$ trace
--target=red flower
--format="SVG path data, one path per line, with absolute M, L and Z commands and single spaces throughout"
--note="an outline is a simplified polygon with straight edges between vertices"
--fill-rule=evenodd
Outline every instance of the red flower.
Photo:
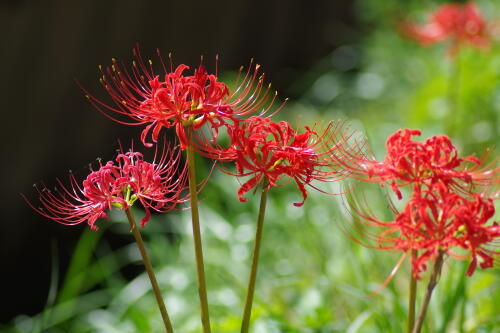
M 471 156 L 460 158 L 456 148 L 447 136 L 435 136 L 428 139 L 423 143 L 415 141 L 411 137 L 421 134 L 419 130 L 404 129 L 399 131 L 389 137 L 386 144 L 387 156 L 380 162 L 367 156 L 343 154 L 344 158 L 336 157 L 357 179 L 384 184 L 388 182 L 401 201 L 400 187 L 411 186 L 410 198 L 400 213 L 391 205 L 392 209 L 396 216 L 394 220 L 387 222 L 377 219 L 375 215 L 354 200 L 350 200 L 355 222 L 369 228 L 355 229 L 354 239 L 359 240 L 365 238 L 369 242 L 359 241 L 363 244 L 379 249 L 402 251 L 404 254 L 398 265 L 407 253 L 417 251 L 417 256 L 412 255 L 412 270 L 416 278 L 426 269 L 428 260 L 435 260 L 439 253 L 446 253 L 454 257 L 464 259 L 456 250 L 468 252 L 472 261 L 467 274 L 472 275 L 481 257 L 481 268 L 492 267 L 494 259 L 499 253 L 491 248 L 500 235 L 500 226 L 496 223 L 489 223 L 495 212 L 493 200 L 487 193 L 496 191 L 490 188 L 498 183 L 499 168 L 487 170 L 483 165 L 483 161 Z
M 37 187 L 42 207 L 37 209 L 25 198 L 28 204 L 40 214 L 62 224 L 71 225 L 87 222 L 92 229 L 96 230 L 95 221 L 99 218 L 107 217 L 106 210 L 114 208 L 125 209 L 131 207 L 138 199 L 144 207 L 147 215 L 140 221 L 143 227 L 150 218 L 150 209 L 160 212 L 167 212 L 173 209 L 179 202 L 184 202 L 185 198 L 180 195 L 184 190 L 187 177 L 186 168 L 180 169 L 180 152 L 167 148 L 163 152 L 158 162 L 149 163 L 143 160 L 142 154 L 135 152 L 120 153 L 114 161 L 110 161 L 105 164 L 100 163 L 99 169 L 91 172 L 83 182 L 83 186 L 79 184 L 74 175 L 70 173 L 70 187 L 65 187 L 61 181 L 57 180 L 61 189 L 53 192 L 45 187 L 41 189 Z
M 448 137 L 443 135 L 431 137 L 423 143 L 413 140 L 412 137 L 421 135 L 419 130 L 402 129 L 390 136 L 386 142 L 387 156 L 380 162 L 372 158 L 358 154 L 344 159 L 339 159 L 352 173 L 355 178 L 376 182 L 383 182 L 388 181 L 400 200 L 402 196 L 399 188 L 411 184 L 419 189 L 422 185 L 430 185 L 438 181 L 443 182 L 447 185 L 463 191 L 470 190 L 473 186 L 486 185 L 497 181 L 499 169 L 487 170 L 481 167 L 482 161 L 473 156 L 459 158 L 457 150 Z
M 293 204 L 300 207 L 307 198 L 307 192 L 304 185 L 315 187 L 310 184 L 312 180 L 329 181 L 339 180 L 347 176 L 342 170 L 338 169 L 339 164 L 331 156 L 335 150 L 347 144 L 348 137 L 344 132 L 342 123 L 330 123 L 323 134 L 319 135 L 309 127 L 305 127 L 305 132 L 300 134 L 293 129 L 287 122 L 283 121 L 277 123 L 273 122 L 268 118 L 252 117 L 231 129 L 231 146 L 229 150 L 235 160 L 237 174 L 226 172 L 239 177 L 250 176 L 249 180 L 242 185 L 238 191 L 239 200 L 243 202 L 247 200 L 243 196 L 263 180 L 267 182 L 269 187 L 276 186 L 282 186 L 293 180 L 296 184 L 303 196 L 303 202 Z
M 467 275 L 472 275 L 477 265 L 479 256 L 481 260 L 481 269 L 492 267 L 494 260 L 500 253 L 493 249 L 493 244 L 500 236 L 500 227 L 497 222 L 488 223 L 495 213 L 494 200 L 483 194 L 474 194 L 468 199 L 451 191 L 444 183 L 436 183 L 429 189 L 424 190 L 420 193 L 414 192 L 412 197 L 405 206 L 402 212 L 398 213 L 394 221 L 384 222 L 377 219 L 368 213 L 360 213 L 359 205 L 356 209 L 357 221 L 367 226 L 380 228 L 378 233 L 365 233 L 370 239 L 368 245 L 381 249 L 402 251 L 406 253 L 417 250 L 418 255 L 412 258 L 412 270 L 415 278 L 419 278 L 419 274 L 426 271 L 428 261 L 436 258 L 438 252 L 442 251 L 457 259 L 472 259 Z M 470 255 L 462 255 L 465 250 Z
M 141 136 L 142 141 L 147 147 L 152 145 L 145 139 L 151 133 L 153 143 L 157 141 L 160 129 L 174 127 L 181 144 L 181 148 L 185 149 L 190 142 L 185 127 L 192 127 L 195 131 L 204 125 L 208 124 L 215 138 L 220 127 L 253 113 L 264 114 L 271 108 L 275 98 L 269 96 L 270 84 L 266 89 L 263 85 L 263 75 L 258 76 L 260 65 L 250 66 L 246 73 L 242 73 L 241 67 L 235 90 L 231 91 L 224 83 L 218 81 L 217 74 L 208 74 L 204 66 L 200 65 L 192 75 L 187 75 L 188 65 L 179 65 L 174 71 L 170 60 L 170 70 L 168 72 L 158 50 L 158 55 L 164 71 L 164 76 L 156 75 L 149 59 L 149 65 L 145 64 L 137 48 L 133 50 L 135 59 L 131 70 L 113 60 L 113 65 L 102 72 L 101 83 L 115 102 L 115 106 L 107 105 L 88 93 L 87 96 L 92 103 L 96 107 L 108 117 L 117 122 L 128 125 L 146 125 Z M 133 122 L 128 122 L 108 114 L 103 108 L 121 115 L 131 118 Z
M 451 40 L 451 45 L 449 51 L 451 55 L 455 55 L 460 46 L 464 44 L 470 44 L 476 47 L 481 48 L 488 47 L 490 39 L 487 26 L 479 11 L 474 3 L 470 2 L 465 4 L 453 3 L 444 4 L 435 11 L 426 25 L 420 26 L 413 23 L 403 23 L 403 32 L 409 37 L 415 39 L 423 45 L 428 45 L 447 40 Z

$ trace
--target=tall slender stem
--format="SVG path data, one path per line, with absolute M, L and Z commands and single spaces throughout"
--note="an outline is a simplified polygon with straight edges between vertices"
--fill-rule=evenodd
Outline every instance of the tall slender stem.
M 196 171 L 194 151 L 192 145 L 187 146 L 187 158 L 189 177 L 189 187 L 191 204 L 192 224 L 195 252 L 199 295 L 201 311 L 201 319 L 204 333 L 211 333 L 206 287 L 204 266 L 202 246 L 200 227 L 198 207 Z
M 125 211 L 127 217 L 131 228 L 132 233 L 139 248 L 143 261 L 145 267 L 149 277 L 163 320 L 165 326 L 166 332 L 170 333 L 174 332 L 161 294 L 160 289 L 158 284 L 147 252 L 144 245 L 140 232 L 137 227 L 135 219 L 129 207 Z
M 413 329 L 415 321 L 416 297 L 417 285 L 417 281 L 414 277 L 412 271 L 410 271 L 410 290 L 409 301 L 408 320 L 408 324 L 407 333 L 411 333 Z M 417 250 L 413 250 L 411 254 L 412 258 L 412 262 L 413 261 L 417 254 Z
M 247 293 L 246 297 L 243 317 L 242 322 L 241 333 L 247 333 L 249 329 L 250 320 L 253 301 L 256 278 L 257 274 L 259 257 L 262 237 L 264 220 L 266 207 L 268 189 L 267 188 L 267 181 L 264 180 L 261 195 L 260 205 L 258 218 L 256 231 L 255 242 L 254 246 L 251 270 L 248 285 Z
M 434 288 L 438 281 L 440 276 L 444 258 L 444 252 L 440 250 L 438 253 L 431 275 L 420 311 L 417 320 L 413 329 L 412 333 L 420 333 L 424 320 L 429 304 Z

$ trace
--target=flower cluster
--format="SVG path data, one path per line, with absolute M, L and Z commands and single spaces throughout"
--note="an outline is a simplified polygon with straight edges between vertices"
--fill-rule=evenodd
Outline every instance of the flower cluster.
M 449 138 L 444 135 L 431 137 L 423 143 L 413 140 L 412 137 L 421 135 L 420 130 L 403 129 L 398 131 L 389 137 L 386 143 L 387 154 L 382 162 L 359 155 L 354 156 L 344 161 L 348 166 L 354 176 L 366 180 L 378 182 L 388 181 L 400 200 L 402 196 L 400 188 L 407 185 L 413 185 L 416 192 L 421 185 L 429 186 L 438 181 L 443 182 L 451 187 L 465 191 L 472 186 L 478 186 L 490 184 L 499 173 L 482 168 L 482 162 L 474 156 L 458 157 L 458 151 Z
M 246 73 L 240 68 L 236 88 L 231 91 L 226 84 L 218 81 L 217 74 L 209 74 L 202 63 L 191 76 L 185 73 L 190 67 L 181 63 L 174 71 L 171 59 L 168 72 L 159 52 L 158 56 L 165 72 L 163 76 L 155 74 L 151 59 L 146 65 L 138 49 L 134 49 L 134 61 L 130 71 L 126 66 L 120 65 L 114 58 L 112 66 L 104 69 L 100 65 L 101 75 L 100 82 L 114 101 L 115 105 L 107 105 L 87 92 L 87 97 L 100 111 L 113 120 L 123 124 L 132 125 L 146 125 L 140 138 L 145 146 L 152 146 L 145 138 L 151 133 L 152 141 L 156 143 L 161 129 L 174 127 L 182 148 L 185 149 L 191 142 L 187 129 L 197 130 L 207 123 L 215 140 L 220 127 L 236 122 L 244 116 L 255 113 L 264 114 L 272 107 L 276 94 L 271 99 L 270 86 L 264 87 L 263 75 L 259 76 L 259 66 L 251 63 Z M 132 119 L 131 123 L 109 114 L 104 109 Z
M 101 83 L 115 104 L 109 105 L 87 93 L 87 97 L 93 105 L 108 117 L 120 123 L 130 125 L 145 125 L 140 138 L 145 146 L 153 146 L 146 138 L 150 135 L 155 144 L 162 128 L 174 128 L 182 150 L 190 147 L 200 154 L 215 161 L 235 163 L 236 173 L 221 167 L 223 171 L 237 177 L 250 177 L 238 190 L 239 201 L 245 201 L 244 194 L 263 182 L 267 187 L 282 186 L 289 182 L 295 182 L 304 199 L 295 206 L 301 206 L 307 197 L 306 185 L 321 190 L 312 184 L 313 180 L 331 182 L 346 178 L 348 174 L 342 164 L 337 162 L 337 151 L 351 152 L 349 141 L 353 133 L 346 130 L 344 122 L 331 122 L 321 133 L 306 126 L 301 134 L 286 121 L 274 122 L 269 118 L 284 106 L 273 107 L 277 94 L 270 94 L 270 85 L 264 86 L 264 75 L 259 74 L 260 67 L 251 61 L 248 71 L 240 69 L 235 88 L 231 90 L 227 85 L 218 80 L 217 74 L 209 74 L 202 63 L 192 74 L 188 74 L 189 67 L 183 64 L 174 69 L 170 58 L 170 71 L 165 64 L 158 50 L 158 56 L 164 72 L 162 76 L 155 74 L 152 61 L 144 61 L 137 47 L 134 51 L 134 60 L 130 69 L 113 59 L 113 65 L 104 69 L 101 65 Z M 72 190 L 64 191 L 70 198 L 57 196 L 45 189 L 40 192 L 44 211 L 39 210 L 43 215 L 67 224 L 79 223 L 87 220 L 92 227 L 96 219 L 105 216 L 105 211 L 113 206 L 126 208 L 138 199 L 146 208 L 145 223 L 149 217 L 149 208 L 156 210 L 167 210 L 174 206 L 183 187 L 184 174 L 177 183 L 170 183 L 170 174 L 178 168 L 178 161 L 158 168 L 143 161 L 139 152 L 118 155 L 116 162 L 109 162 L 89 175 L 82 188 L 78 186 L 76 180 L 71 176 Z M 223 149 L 217 139 L 220 129 L 228 134 L 230 145 Z M 130 118 L 132 122 L 124 120 L 122 116 Z M 162 175 L 168 173 L 168 180 Z
M 150 60 L 147 64 L 135 48 L 133 66 L 130 70 L 113 60 L 113 65 L 102 72 L 101 82 L 115 103 L 115 107 L 108 105 L 88 94 L 90 101 L 109 117 L 121 123 L 127 123 L 106 113 L 101 107 L 132 119 L 134 125 L 145 125 L 141 138 L 145 146 L 151 146 L 145 138 L 151 133 L 153 142 L 157 142 L 161 128 L 175 128 L 182 150 L 190 146 L 199 153 L 216 161 L 234 163 L 236 171 L 221 167 L 223 171 L 234 176 L 247 178 L 238 191 L 239 201 L 246 201 L 244 195 L 262 183 L 266 189 L 294 182 L 301 193 L 303 200 L 293 205 L 301 206 L 307 198 L 306 186 L 322 191 L 312 181 L 332 182 L 351 177 L 373 182 L 388 183 L 399 199 L 403 198 L 401 187 L 409 186 L 412 194 L 405 207 L 391 223 L 385 223 L 358 209 L 358 214 L 366 223 L 389 228 L 375 238 L 379 247 L 420 252 L 413 262 L 414 275 L 424 270 L 426 261 L 443 247 L 451 256 L 453 247 L 461 247 L 470 251 L 473 259 L 469 273 L 474 271 L 478 256 L 482 257 L 481 267 L 491 267 L 493 253 L 484 247 L 497 235 L 499 227 L 486 225 L 495 209 L 486 191 L 477 190 L 498 181 L 498 169 L 488 170 L 482 166 L 482 161 L 472 156 L 459 157 L 456 148 L 447 136 L 435 136 L 422 143 L 412 139 L 421 133 L 417 130 L 399 130 L 386 141 L 387 155 L 381 162 L 365 154 L 363 145 L 351 144 L 353 133 L 346 129 L 344 122 L 332 122 L 322 131 L 305 126 L 302 132 L 296 131 L 287 121 L 273 122 L 269 114 L 276 97 L 269 97 L 270 86 L 264 88 L 262 76 L 258 76 L 259 66 L 251 66 L 245 74 L 241 68 L 236 88 L 232 91 L 201 65 L 190 75 L 185 74 L 189 67 L 181 64 L 174 71 L 171 59 L 169 72 L 158 52 L 164 73 L 163 78 L 155 74 Z M 96 219 L 106 216 L 105 210 L 115 207 L 126 209 L 138 199 L 147 210 L 142 225 L 148 221 L 151 209 L 158 211 L 168 211 L 185 198 L 181 198 L 186 178 L 186 168 L 179 170 L 180 151 L 176 153 L 169 149 L 158 164 L 145 162 L 140 153 L 123 153 L 90 174 L 81 186 L 70 175 L 71 187 L 55 194 L 45 189 L 39 190 L 43 208 L 38 210 L 43 215 L 65 224 L 75 224 L 87 221 L 93 229 Z M 439 39 L 453 35 L 457 42 L 472 36 L 471 31 L 483 31 L 484 24 L 471 3 L 464 5 L 450 4 L 440 8 L 433 18 L 433 29 L 439 29 Z M 228 135 L 230 143 L 227 148 L 222 148 L 216 140 L 221 127 Z M 211 135 L 205 136 L 200 129 L 206 125 Z
M 101 82 L 115 103 L 115 106 L 107 105 L 91 95 L 86 95 L 93 104 L 111 119 L 124 124 L 130 124 L 107 113 L 102 108 L 133 119 L 135 125 L 146 125 L 140 138 L 145 145 L 150 146 L 146 141 L 147 134 L 152 133 L 152 141 L 156 142 L 161 129 L 174 127 L 182 149 L 190 146 L 202 155 L 216 161 L 235 162 L 237 173 L 223 171 L 239 177 L 250 176 L 249 180 L 242 185 L 238 192 L 239 200 L 244 201 L 243 195 L 264 180 L 270 186 L 281 186 L 290 181 L 295 181 L 305 200 L 307 196 L 305 185 L 310 185 L 312 180 L 333 181 L 346 177 L 334 158 L 330 157 L 339 146 L 347 146 L 348 133 L 342 133 L 343 123 L 330 124 L 323 133 L 319 135 L 308 127 L 300 134 L 284 121 L 277 123 L 270 120 L 271 116 L 280 109 L 283 105 L 270 112 L 277 96 L 270 93 L 270 85 L 264 86 L 263 75 L 259 76 L 259 65 L 250 65 L 245 74 L 241 67 L 235 90 L 231 90 L 223 83 L 218 80 L 217 74 L 209 74 L 202 64 L 191 75 L 185 74 L 189 67 L 181 64 L 174 70 L 172 64 L 168 72 L 160 54 L 158 55 L 165 73 L 163 77 L 155 74 L 151 62 L 147 65 L 136 48 L 133 53 L 135 58 L 131 71 L 119 64 L 113 58 L 113 65 L 102 72 Z M 229 148 L 222 148 L 217 140 L 221 127 L 229 135 L 230 143 Z M 209 129 L 209 136 L 205 135 L 206 131 L 199 130 L 203 127 Z M 300 206 L 303 202 L 295 204 Z
M 493 200 L 484 194 L 472 194 L 466 197 L 453 192 L 442 181 L 434 184 L 430 189 L 426 189 L 412 197 L 405 207 L 403 211 L 397 218 L 401 233 L 400 241 L 396 243 L 399 249 L 406 249 L 419 250 L 420 254 L 416 258 L 413 264 L 415 276 L 425 270 L 427 260 L 436 254 L 440 249 L 445 251 L 450 255 L 456 258 L 461 258 L 460 254 L 455 252 L 456 247 L 470 252 L 472 260 L 466 275 L 472 275 L 477 265 L 478 257 L 482 258 L 481 268 L 493 267 L 493 260 L 495 252 L 487 248 L 487 244 L 492 242 L 496 238 L 500 236 L 500 226 L 496 224 L 488 225 L 487 223 L 493 216 L 495 212 Z
M 29 205 L 42 215 L 63 224 L 72 225 L 87 222 L 92 229 L 97 229 L 95 223 L 97 219 L 107 217 L 106 211 L 113 208 L 128 209 L 138 200 L 145 209 L 146 215 L 141 221 L 141 226 L 145 225 L 150 217 L 150 209 L 159 212 L 167 212 L 175 208 L 178 203 L 186 201 L 186 197 L 182 194 L 185 188 L 186 176 L 186 168 L 181 168 L 180 152 L 169 148 L 164 150 L 158 162 L 151 163 L 144 161 L 142 154 L 137 152 L 120 152 L 114 161 L 109 161 L 104 164 L 99 161 L 99 169 L 90 173 L 81 186 L 72 173 L 70 175 L 70 187 L 66 187 L 62 182 L 58 180 L 60 188 L 54 192 L 45 187 L 37 189 L 42 207 L 36 208 L 28 201 Z
M 470 2 L 464 4 L 454 3 L 445 4 L 439 7 L 431 16 L 428 23 L 423 26 L 407 22 L 403 24 L 403 31 L 407 36 L 416 40 L 423 45 L 428 45 L 448 40 L 452 43 L 449 49 L 449 55 L 455 55 L 461 45 L 469 44 L 478 48 L 485 48 L 489 46 L 490 40 L 489 29 L 484 19 L 474 3 Z
M 229 151 L 233 156 L 237 173 L 226 172 L 238 177 L 251 177 L 238 190 L 239 201 L 246 201 L 243 195 L 263 181 L 269 187 L 282 186 L 291 181 L 295 182 L 303 197 L 303 202 L 293 204 L 300 207 L 307 198 L 306 185 L 312 186 L 312 180 L 327 181 L 335 181 L 346 177 L 344 170 L 333 156 L 336 150 L 342 148 L 347 149 L 349 136 L 342 122 L 330 123 L 321 134 L 306 126 L 303 133 L 294 130 L 289 123 L 284 121 L 274 122 L 268 118 L 252 117 L 237 126 L 233 127 L 230 132 L 231 144 Z
M 488 170 L 481 168 L 483 162 L 472 156 L 458 157 L 457 149 L 446 136 L 434 136 L 422 143 L 412 140 L 413 136 L 420 135 L 420 131 L 406 129 L 398 131 L 387 139 L 387 155 L 382 162 L 367 157 L 355 158 L 343 162 L 358 179 L 374 182 L 389 183 L 398 198 L 402 199 L 401 187 L 410 186 L 410 197 L 401 212 L 397 212 L 394 221 L 387 222 L 379 220 L 370 213 L 357 206 L 355 210 L 359 222 L 369 226 L 383 228 L 379 234 L 367 234 L 371 240 L 376 242 L 378 249 L 396 249 L 404 252 L 417 251 L 418 255 L 412 257 L 412 270 L 416 278 L 425 270 L 427 261 L 437 255 L 439 250 L 457 258 L 463 258 L 453 250 L 458 247 L 469 252 L 472 262 L 467 274 L 471 275 L 477 266 L 478 256 L 482 258 L 481 268 L 492 267 L 494 256 L 499 254 L 487 248 L 494 239 L 500 236 L 500 227 L 496 223 L 488 224 L 495 212 L 493 197 L 487 193 L 488 185 L 498 182 L 498 169 Z

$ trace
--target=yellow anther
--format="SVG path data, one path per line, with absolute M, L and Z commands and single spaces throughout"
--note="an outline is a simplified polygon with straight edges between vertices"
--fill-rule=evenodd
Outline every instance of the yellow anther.
M 278 166 L 283 160 L 284 159 L 279 159 L 267 170 L 269 171 L 273 171 L 277 165 Z
M 133 194 L 129 199 L 127 202 L 129 206 L 132 206 L 138 198 L 136 194 Z
M 123 204 L 119 202 L 112 202 L 112 206 L 116 207 L 120 209 L 123 209 Z

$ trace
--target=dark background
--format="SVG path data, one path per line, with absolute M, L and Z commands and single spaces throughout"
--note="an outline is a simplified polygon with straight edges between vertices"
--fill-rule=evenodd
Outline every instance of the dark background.
M 301 79 L 301 75 L 341 44 L 350 43 L 362 37 L 353 13 L 353 0 L 323 1 L 268 1 L 258 0 L 230 1 L 126 1 L 120 0 L 98 1 L 94 0 L 80 1 L 12 1 L 0 2 L 0 32 L 2 46 L 0 55 L 2 106 L 2 203 L 0 223 L 1 283 L 0 322 L 7 322 L 19 314 L 34 314 L 42 309 L 47 297 L 53 253 L 51 243 L 56 244 L 62 277 L 75 244 L 85 226 L 66 227 L 40 217 L 22 201 L 19 193 L 24 193 L 33 201 L 38 200 L 31 185 L 45 181 L 50 185 L 57 176 L 65 180 L 70 168 L 84 177 L 87 164 L 99 156 L 108 159 L 113 155 L 117 138 L 138 140 L 139 128 L 129 128 L 107 119 L 89 105 L 74 80 L 78 79 L 85 87 L 98 96 L 104 96 L 98 82 L 97 64 L 108 65 L 112 57 L 126 61 L 131 60 L 133 46 L 139 42 L 146 58 L 153 58 L 157 47 L 165 54 L 173 50 L 175 62 L 197 65 L 201 54 L 208 60 L 220 54 L 219 71 L 236 70 L 253 58 L 262 65 L 267 77 L 279 91 L 293 99 L 299 92 L 290 91 L 291 84 Z

